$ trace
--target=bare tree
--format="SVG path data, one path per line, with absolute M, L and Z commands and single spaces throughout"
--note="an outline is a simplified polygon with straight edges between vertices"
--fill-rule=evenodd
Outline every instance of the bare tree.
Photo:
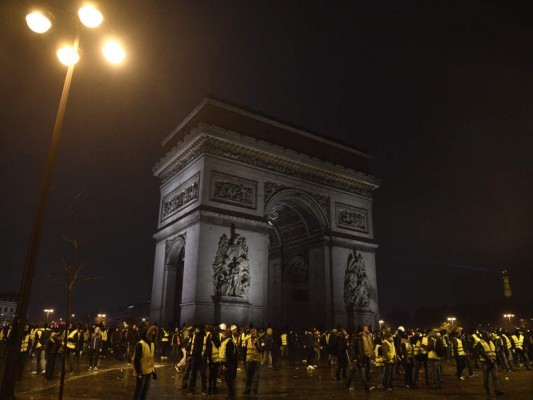
M 63 355 L 61 359 L 61 363 L 60 386 L 58 398 L 60 400 L 63 398 L 66 360 L 68 349 L 68 340 L 70 320 L 72 305 L 73 288 L 77 282 L 98 279 L 94 277 L 83 276 L 82 272 L 87 262 L 79 264 L 77 260 L 79 246 L 84 242 L 79 238 L 77 228 L 78 208 L 83 191 L 81 191 L 72 201 L 69 208 L 67 223 L 67 234 L 63 234 L 63 238 L 69 246 L 68 257 L 62 257 L 62 262 L 65 274 L 62 278 L 49 276 L 50 280 L 64 286 L 66 290 L 66 306 L 65 329 L 62 335 Z

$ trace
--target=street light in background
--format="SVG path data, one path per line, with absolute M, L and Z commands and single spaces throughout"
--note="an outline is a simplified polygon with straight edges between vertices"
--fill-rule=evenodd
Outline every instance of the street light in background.
M 52 137 L 50 142 L 46 164 L 41 184 L 39 200 L 35 216 L 19 293 L 19 302 L 11 333 L 12 340 L 7 342 L 5 365 L 0 394 L 1 400 L 14 398 L 16 377 L 18 368 L 23 329 L 26 324 L 30 295 L 45 214 L 47 199 L 56 157 L 58 141 L 60 137 L 75 64 L 80 58 L 78 53 L 80 24 L 76 21 L 75 35 L 72 46 L 60 49 L 57 54 L 63 64 L 67 65 L 67 71 L 55 121 Z M 34 32 L 41 34 L 51 29 L 55 22 L 53 15 L 47 11 L 32 10 L 26 17 L 27 26 Z M 83 26 L 93 29 L 101 25 L 104 19 L 103 14 L 92 5 L 81 7 L 78 13 L 79 21 Z M 124 60 L 126 54 L 118 42 L 114 42 L 114 46 L 108 47 L 103 52 L 104 57 L 115 65 Z M 68 326 L 69 311 L 67 310 L 66 322 Z M 63 393 L 60 389 L 60 398 Z
M 379 321 L 380 332 L 382 330 L 382 326 L 384 322 L 383 320 L 379 320 L 378 323 Z
M 512 318 L 516 317 L 515 316 L 514 314 L 504 314 L 503 316 L 504 318 L 508 318 L 509 322 L 509 326 L 512 327 L 511 317 Z
M 46 309 L 42 310 L 46 313 L 46 322 L 48 322 L 49 314 L 54 312 L 54 310 L 52 309 Z
M 451 324 L 451 328 L 453 329 L 455 321 L 456 321 L 456 318 L 454 317 L 448 317 L 447 319 L 450 323 Z

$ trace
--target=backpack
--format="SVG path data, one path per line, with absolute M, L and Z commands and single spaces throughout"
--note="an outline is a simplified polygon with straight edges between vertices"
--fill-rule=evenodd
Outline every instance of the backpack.
M 442 338 L 437 338 L 439 339 L 435 339 L 434 348 L 435 346 L 434 350 L 437 356 L 441 358 L 445 356 L 445 351 L 444 344 Z
M 39 344 L 42 344 L 40 345 L 45 346 L 48 339 L 48 332 L 47 330 L 43 330 L 42 329 L 41 334 L 39 337 Z

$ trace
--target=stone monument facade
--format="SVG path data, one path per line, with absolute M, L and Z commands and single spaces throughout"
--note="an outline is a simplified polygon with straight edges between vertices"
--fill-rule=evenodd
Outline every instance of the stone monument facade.
M 151 310 L 151 319 L 159 324 L 201 322 L 249 323 L 293 327 L 375 324 L 378 311 L 375 254 L 377 246 L 374 240 L 372 218 L 372 193 L 379 183 L 369 172 L 369 156 L 363 152 L 230 105 L 206 98 L 163 142 L 166 154 L 154 167 L 154 173 L 160 180 L 161 199 L 156 243 Z

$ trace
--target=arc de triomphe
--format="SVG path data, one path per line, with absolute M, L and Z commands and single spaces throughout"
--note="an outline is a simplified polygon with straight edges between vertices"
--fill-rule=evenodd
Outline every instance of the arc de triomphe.
M 374 324 L 378 311 L 375 254 L 378 245 L 374 242 L 372 215 L 372 191 L 378 187 L 378 180 L 369 174 L 369 156 L 358 150 L 215 100 L 205 99 L 162 143 L 167 154 L 154 166 L 154 174 L 161 179 L 161 195 L 152 291 L 151 319 L 163 325 L 199 322 L 212 322 L 299 327 Z

